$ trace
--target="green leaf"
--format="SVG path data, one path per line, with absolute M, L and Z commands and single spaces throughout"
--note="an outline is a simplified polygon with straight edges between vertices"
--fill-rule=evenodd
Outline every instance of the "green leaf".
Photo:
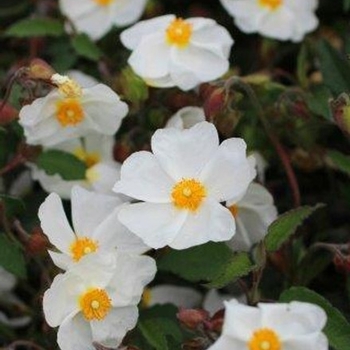
M 327 153 L 328 157 L 331 159 L 333 167 L 342 172 L 350 176 L 350 157 L 343 154 L 342 153 L 335 150 L 329 150 Z
M 350 10 L 350 0 L 343 0 L 343 10 L 346 12 Z
M 0 194 L 0 203 L 3 203 L 5 210 L 6 216 L 15 216 L 25 211 L 25 207 L 24 202 L 20 199 L 16 197 L 8 195 Z
M 307 74 L 308 62 L 308 48 L 306 43 L 304 43 L 301 47 L 300 51 L 297 58 L 297 76 L 300 83 L 302 87 L 306 87 L 308 84 Z
M 87 168 L 86 164 L 79 159 L 73 155 L 69 153 L 57 150 L 50 150 L 40 154 L 36 161 L 37 166 L 45 171 L 49 175 L 59 174 L 64 180 L 75 180 L 84 179 Z
M 318 204 L 315 206 L 305 206 L 297 208 L 287 212 L 280 216 L 269 226 L 267 234 L 264 241 L 267 251 L 272 252 L 277 250 L 294 234 L 296 230 L 303 222 L 307 218 L 316 210 L 323 206 L 323 204 Z
M 94 61 L 98 61 L 102 55 L 102 52 L 94 42 L 85 34 L 79 34 L 72 38 L 71 43 L 77 54 L 83 57 Z
M 4 234 L 0 234 L 0 264 L 4 269 L 20 278 L 26 278 L 26 267 L 24 258 L 21 250 L 18 245 L 8 240 Z
M 166 318 L 153 318 L 141 321 L 140 320 L 138 327 L 144 337 L 151 346 L 157 350 L 169 350 L 168 342 L 167 337 L 173 337 L 176 341 L 181 342 L 182 338 L 182 334 L 177 324 L 173 321 Z
M 205 287 L 212 288 L 222 288 L 231 283 L 235 281 L 239 278 L 246 275 L 253 270 L 255 266 L 250 259 L 248 254 L 244 252 L 241 252 L 236 254 L 232 257 L 227 265 L 225 265 L 223 270 L 214 280 L 207 284 L 205 284 Z
M 314 113 L 323 117 L 327 120 L 332 120 L 332 114 L 329 103 L 330 98 L 332 97 L 329 89 L 323 85 L 319 85 L 313 87 L 310 92 L 306 96 L 306 102 L 309 109 Z
M 189 281 L 197 282 L 200 281 L 213 281 L 221 273 L 223 268 L 231 261 L 233 254 L 229 247 L 224 243 L 212 243 L 212 242 L 203 245 L 183 250 L 173 250 L 158 260 L 158 269 L 164 271 L 171 272 Z
M 320 62 L 320 68 L 324 81 L 325 85 L 331 90 L 331 92 L 337 96 L 344 92 L 350 92 L 350 66 L 347 60 L 340 55 L 338 51 L 325 41 L 321 40 L 318 46 L 318 51 Z
M 300 301 L 315 304 L 321 307 L 326 313 L 328 318 L 326 326 L 323 332 L 327 335 L 330 345 L 336 350 L 348 350 L 350 342 L 350 325 L 346 319 L 339 310 L 334 307 L 324 298 L 318 294 L 306 288 L 302 287 L 293 287 L 288 290 L 284 291 L 280 297 L 280 302 Z
M 15 23 L 11 26 L 5 31 L 5 35 L 14 37 L 23 38 L 33 37 L 40 36 L 53 36 L 57 37 L 64 34 L 64 28 L 63 24 L 59 21 L 54 19 L 44 18 L 33 18 L 31 19 L 24 19 L 19 21 Z

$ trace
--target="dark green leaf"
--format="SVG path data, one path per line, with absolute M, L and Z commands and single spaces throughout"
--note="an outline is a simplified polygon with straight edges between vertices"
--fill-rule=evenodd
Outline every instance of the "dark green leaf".
M 77 180 L 85 178 L 85 174 L 87 169 L 86 164 L 72 154 L 57 150 L 50 150 L 40 154 L 36 161 L 37 166 L 45 171 L 49 175 L 59 174 L 64 180 Z
M 41 36 L 59 36 L 64 34 L 64 28 L 63 24 L 59 21 L 54 19 L 44 18 L 34 18 L 30 19 L 24 19 L 19 21 L 15 23 L 6 30 L 5 35 L 14 37 L 23 38 Z
M 3 268 L 17 276 L 17 277 L 24 278 L 26 277 L 26 272 L 25 261 L 21 250 L 18 245 L 8 240 L 4 234 L 0 234 L 0 264 Z
M 310 92 L 306 96 L 306 102 L 309 109 L 314 113 L 323 117 L 327 120 L 332 120 L 332 113 L 328 102 L 332 96 L 328 88 L 323 85 L 319 85 L 312 88 Z
M 73 47 L 77 53 L 79 55 L 83 57 L 97 62 L 102 55 L 102 52 L 94 42 L 85 34 L 79 34 L 73 37 L 71 42 Z
M 6 215 L 12 217 L 10 216 L 15 216 L 25 211 L 25 206 L 22 200 L 18 198 L 8 195 L 0 194 L 0 203 L 3 203 L 5 210 Z
M 224 268 L 216 278 L 209 283 L 204 286 L 211 288 L 222 288 L 231 283 L 235 281 L 239 278 L 246 275 L 253 270 L 255 266 L 250 259 L 248 254 L 244 252 L 241 252 L 234 255 L 230 260 L 228 264 L 224 266 Z
M 266 251 L 272 252 L 277 250 L 294 234 L 296 230 L 303 222 L 307 218 L 316 210 L 323 206 L 323 204 L 318 204 L 315 206 L 304 206 L 287 212 L 282 215 L 269 226 L 267 234 L 264 241 L 265 241 Z
M 331 90 L 331 92 L 337 96 L 344 92 L 350 92 L 350 67 L 349 63 L 345 57 L 344 58 L 329 44 L 323 40 L 318 44 L 318 51 L 320 62 L 320 67 L 323 77 L 325 85 Z
M 323 308 L 326 313 L 328 318 L 326 326 L 324 332 L 327 336 L 331 346 L 336 350 L 348 350 L 350 342 L 350 325 L 348 322 L 338 309 L 334 308 L 327 300 L 318 294 L 306 288 L 302 287 L 295 287 L 283 292 L 280 298 L 280 302 L 290 302 L 295 300 L 315 304 Z
M 206 244 L 184 250 L 173 250 L 158 260 L 158 268 L 161 270 L 171 272 L 189 281 L 213 281 L 221 273 L 223 268 L 231 261 L 233 254 L 226 244 L 222 243 L 208 243 Z
M 337 170 L 341 171 L 346 174 L 350 176 L 350 157 L 345 155 L 340 152 L 333 150 L 329 150 L 327 153 L 328 157 L 331 159 L 332 163 L 332 164 Z
M 343 8 L 345 12 L 349 11 L 350 9 L 350 0 L 343 0 Z

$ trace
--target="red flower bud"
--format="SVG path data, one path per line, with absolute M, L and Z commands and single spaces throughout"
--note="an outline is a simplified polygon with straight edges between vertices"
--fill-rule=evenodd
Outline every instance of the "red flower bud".
M 32 60 L 31 61 L 29 65 L 29 70 L 28 74 L 31 79 L 35 79 L 50 80 L 51 76 L 57 72 L 47 63 L 41 59 L 37 58 L 36 58 Z
M 224 89 L 222 88 L 216 88 L 205 100 L 203 106 L 206 118 L 209 120 L 213 120 L 216 116 L 224 110 L 227 100 L 227 95 Z
M 9 104 L 4 102 L 4 105 L 2 100 L 0 100 L 0 126 L 4 126 L 8 124 L 14 120 L 18 118 L 18 113 L 17 109 L 16 109 Z
M 203 322 L 209 319 L 209 314 L 206 310 L 200 309 L 185 309 L 181 308 L 177 314 L 177 317 L 181 323 L 182 323 L 187 327 L 191 329 L 196 329 L 199 325 L 205 323 Z

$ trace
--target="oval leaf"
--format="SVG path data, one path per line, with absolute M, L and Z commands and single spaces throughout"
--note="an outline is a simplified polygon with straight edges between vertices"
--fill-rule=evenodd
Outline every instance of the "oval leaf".
M 92 42 L 90 38 L 85 34 L 81 34 L 74 36 L 71 42 L 73 47 L 78 55 L 82 56 L 83 57 L 97 62 L 102 55 L 102 52 L 94 42 Z

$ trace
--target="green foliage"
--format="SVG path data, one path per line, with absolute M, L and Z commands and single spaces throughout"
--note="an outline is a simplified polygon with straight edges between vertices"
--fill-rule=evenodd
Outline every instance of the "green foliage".
M 302 287 L 294 287 L 290 289 L 285 291 L 284 291 L 280 297 L 280 301 L 283 302 L 299 301 L 306 302 L 318 305 L 326 312 L 328 320 L 324 331 L 327 336 L 331 346 L 336 350 L 348 350 L 350 342 L 350 325 L 346 319 L 339 310 L 334 307 L 324 298 L 318 294 L 306 288 Z
M 282 215 L 269 226 L 267 234 L 265 238 L 265 244 L 267 251 L 272 252 L 277 250 L 294 234 L 296 230 L 303 222 L 307 218 L 316 210 L 323 206 L 322 204 L 318 204 L 315 206 L 305 206 L 297 208 L 287 212 Z
M 350 0 L 343 0 L 343 7 L 345 12 L 349 11 L 350 9 Z
M 24 257 L 22 252 L 18 245 L 8 240 L 4 234 L 0 234 L 0 265 L 5 269 L 20 278 L 26 278 L 26 267 Z
M 320 67 L 323 77 L 325 85 L 329 88 L 334 95 L 337 96 L 344 92 L 350 92 L 350 67 L 349 63 L 346 58 L 341 56 L 330 44 L 323 40 L 317 45 L 320 63 Z
M 94 42 L 85 34 L 78 34 L 72 38 L 71 43 L 73 47 L 77 54 L 83 57 L 93 61 L 97 61 L 101 58 L 102 54 L 102 52 Z
M 17 22 L 12 25 L 5 31 L 5 35 L 8 36 L 20 38 L 25 38 L 41 36 L 51 36 L 56 37 L 60 36 L 64 34 L 64 28 L 63 23 L 58 20 L 54 19 L 44 18 L 31 18 L 29 19 L 24 19 Z
M 328 88 L 323 85 L 317 85 L 312 88 L 310 92 L 306 96 L 306 102 L 309 109 L 314 113 L 323 117 L 327 120 L 332 120 L 332 113 L 328 102 L 331 98 L 331 94 Z
M 338 151 L 334 150 L 329 150 L 327 153 L 328 157 L 331 159 L 332 163 L 333 166 L 338 170 L 350 176 L 350 157 L 345 155 Z
M 256 266 L 252 262 L 248 254 L 244 252 L 239 252 L 241 253 L 234 254 L 228 263 L 224 267 L 220 272 L 216 278 L 209 283 L 204 286 L 211 288 L 222 288 L 231 283 L 235 282 L 239 278 L 244 276 L 251 272 Z
M 36 165 L 50 175 L 58 174 L 65 180 L 77 180 L 84 179 L 87 168 L 85 163 L 73 155 L 69 153 L 57 150 L 49 150 L 40 154 L 36 161 Z
M 10 217 L 15 216 L 24 212 L 25 208 L 24 202 L 20 199 L 9 195 L 0 194 L 0 204 L 3 204 L 5 211 L 6 216 Z

